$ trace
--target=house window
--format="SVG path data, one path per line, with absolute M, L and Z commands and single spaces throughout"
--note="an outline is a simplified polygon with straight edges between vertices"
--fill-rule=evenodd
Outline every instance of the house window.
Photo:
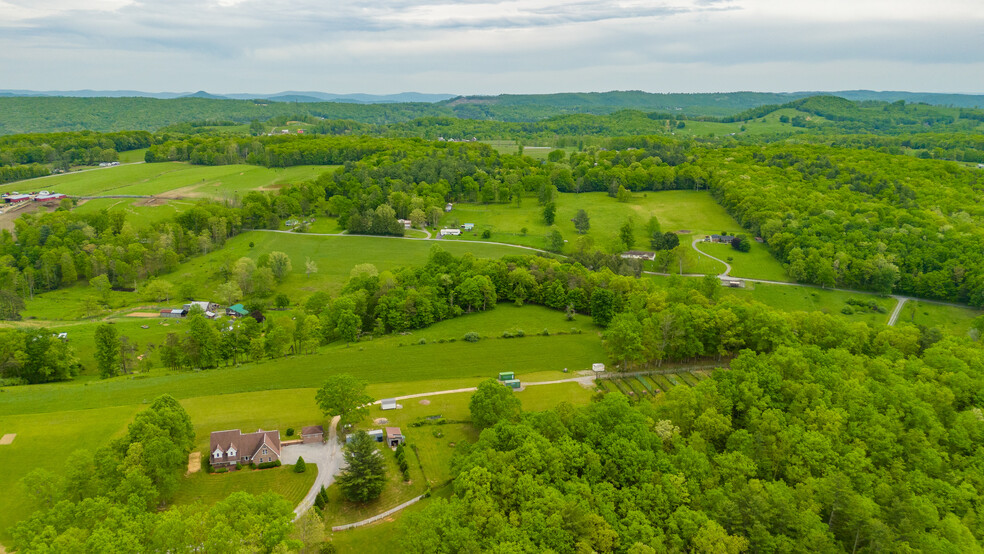
M 266 448 L 264 447 L 262 451 L 263 454 L 267 454 L 268 453 Z

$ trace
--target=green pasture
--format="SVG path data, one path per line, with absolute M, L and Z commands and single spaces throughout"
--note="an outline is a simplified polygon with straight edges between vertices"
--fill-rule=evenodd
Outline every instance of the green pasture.
M 547 227 L 542 220 L 542 208 L 533 197 L 524 197 L 521 207 L 512 204 L 455 204 L 454 209 L 443 216 L 440 224 L 445 227 L 457 227 L 465 223 L 475 223 L 474 231 L 463 233 L 462 239 L 479 240 L 484 229 L 493 232 L 492 240 L 547 248 L 547 238 L 553 229 L 557 229 L 569 241 L 565 251 L 573 250 L 575 241 L 579 236 L 571 220 L 580 208 L 589 214 L 590 228 L 586 235 L 592 238 L 596 247 L 612 252 L 620 227 L 629 220 L 634 226 L 635 249 L 649 249 L 649 241 L 645 234 L 645 227 L 650 217 L 654 215 L 658 218 L 663 232 L 687 230 L 695 234 L 718 233 L 723 230 L 739 232 L 742 227 L 705 191 L 652 191 L 634 193 L 630 201 L 622 203 L 602 192 L 558 194 L 555 203 L 557 207 L 555 224 Z M 524 227 L 527 231 L 526 236 L 521 232 Z
M 405 265 L 425 263 L 430 252 L 437 242 L 378 237 L 335 237 L 296 233 L 279 233 L 254 231 L 241 234 L 229 240 L 224 247 L 204 256 L 195 257 L 182 264 L 171 274 L 161 277 L 176 283 L 189 281 L 219 285 L 215 277 L 224 264 L 234 262 L 243 256 L 257 259 L 261 254 L 277 251 L 285 252 L 291 259 L 293 270 L 276 291 L 286 293 L 298 302 L 317 291 L 324 290 L 334 293 L 342 288 L 354 266 L 364 263 L 374 264 L 379 271 L 390 270 Z M 445 242 L 439 243 L 440 247 L 457 256 L 470 252 L 478 257 L 497 258 L 507 255 L 531 253 L 508 246 Z M 308 257 L 317 263 L 318 272 L 309 276 L 305 274 L 305 261 Z M 210 293 L 207 288 L 202 291 L 203 296 Z
M 0 186 L 0 192 L 40 188 L 75 196 L 114 195 L 166 195 L 172 197 L 228 199 L 237 194 L 242 195 L 251 190 L 272 190 L 284 185 L 303 182 L 313 179 L 335 166 L 298 166 L 286 168 L 267 168 L 249 165 L 203 166 L 177 162 L 123 165 L 117 167 L 69 173 L 37 180 L 16 182 Z
M 575 371 L 589 369 L 591 362 L 606 359 L 598 335 L 585 333 L 580 335 L 530 336 L 519 339 L 484 339 L 476 343 L 458 342 L 400 347 L 391 343 L 374 346 L 369 342 L 345 346 L 324 348 L 318 353 L 205 371 L 174 372 L 158 369 L 146 374 L 119 377 L 106 380 L 19 386 L 6 389 L 0 407 L 0 415 L 43 412 L 145 403 L 166 392 L 180 399 L 209 395 L 291 388 L 320 386 L 327 376 L 340 373 L 357 375 L 371 383 L 389 383 L 488 377 L 502 371 L 522 369 L 529 372 L 556 371 L 561 376 L 563 367 Z M 428 391 L 417 389 L 409 393 Z
M 261 255 L 273 251 L 283 251 L 291 258 L 293 271 L 276 289 L 274 294 L 282 292 L 291 297 L 293 303 L 301 302 L 316 291 L 325 290 L 336 294 L 348 279 L 352 268 L 360 263 L 372 263 L 381 271 L 408 265 L 425 263 L 432 247 L 436 245 L 457 256 L 470 252 L 480 258 L 498 258 L 506 255 L 535 254 L 530 251 L 503 245 L 425 241 L 378 237 L 328 237 L 309 234 L 250 231 L 232 238 L 221 248 L 206 255 L 192 258 L 179 265 L 174 271 L 159 277 L 177 286 L 184 282 L 207 283 L 200 291 L 203 298 L 213 294 L 220 283 L 216 277 L 220 269 L 244 256 L 256 259 Z M 84 317 L 84 299 L 96 295 L 86 283 L 80 282 L 74 286 L 44 293 L 27 300 L 22 316 L 26 320 L 61 321 L 77 320 Z M 113 292 L 110 299 L 111 310 L 101 309 L 91 315 L 97 318 L 132 310 L 148 304 L 139 290 L 135 292 Z M 305 275 L 305 261 L 309 257 L 319 266 L 316 274 Z M 170 304 L 178 307 L 184 301 L 173 299 Z
M 125 406 L 103 407 L 92 410 L 76 410 L 26 414 L 6 411 L 0 418 L 0 435 L 12 433 L 17 435 L 12 444 L 0 446 L 0 487 L 4 492 L 0 497 L 0 537 L 6 536 L 8 527 L 38 507 L 26 497 L 18 481 L 33 469 L 42 468 L 57 474 L 63 469 L 66 457 L 76 449 L 86 449 L 94 451 L 125 431 L 126 427 L 140 407 L 129 405 Z M 10 389 L 0 393 L 0 404 L 5 405 Z M 77 386 L 76 395 L 85 389 Z
M 79 213 L 97 213 L 102 210 L 115 211 L 124 211 L 127 215 L 127 221 L 136 229 L 144 228 L 170 219 L 195 205 L 195 200 L 153 199 L 153 203 L 149 205 L 146 199 L 126 199 L 106 198 L 104 199 L 91 199 L 82 201 L 74 210 Z
M 141 149 L 119 152 L 118 161 L 122 164 L 137 163 L 144 162 L 146 153 L 148 149 L 146 148 Z
M 209 506 L 224 499 L 233 493 L 242 491 L 257 495 L 267 492 L 274 492 L 283 496 L 295 506 L 305 497 L 317 476 L 317 466 L 309 463 L 305 472 L 298 474 L 293 472 L 293 466 L 284 466 L 259 470 L 246 469 L 215 474 L 208 474 L 203 470 L 181 478 L 178 489 L 172 501 L 172 505 L 187 505 L 200 501 Z
M 881 297 L 870 293 L 837 291 L 808 287 L 746 282 L 746 289 L 722 288 L 722 293 L 750 298 L 768 305 L 774 308 L 789 312 L 798 311 L 819 311 L 854 321 L 863 321 L 872 325 L 885 325 L 896 303 L 895 298 Z M 855 298 L 874 302 L 883 309 L 883 313 L 853 307 L 855 313 L 848 315 L 841 310 L 847 305 L 846 300 Z
M 909 301 L 903 307 L 899 315 L 897 323 L 912 323 L 929 327 L 938 327 L 948 332 L 959 335 L 965 335 L 970 331 L 973 320 L 979 316 L 984 315 L 984 311 L 972 308 L 916 301 Z
M 331 533 L 329 525 L 325 536 L 336 546 L 338 553 L 357 552 L 363 554 L 388 554 L 401 551 L 403 538 L 400 527 L 401 520 L 408 514 L 424 510 L 432 498 L 450 498 L 452 492 L 452 487 L 446 486 L 432 491 L 431 497 L 422 499 L 418 502 L 385 519 L 372 524 L 348 530 Z
M 703 252 L 725 261 L 731 265 L 732 269 L 729 275 L 739 277 L 778 281 L 791 281 L 782 265 L 772 256 L 765 245 L 752 241 L 749 252 L 739 252 L 728 244 L 699 242 L 696 247 Z

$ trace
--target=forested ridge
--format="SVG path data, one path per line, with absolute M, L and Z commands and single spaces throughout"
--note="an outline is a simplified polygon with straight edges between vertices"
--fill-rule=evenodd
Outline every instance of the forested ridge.
M 743 226 L 764 238 L 777 258 L 787 265 L 791 277 L 807 283 L 908 294 L 921 297 L 966 302 L 976 306 L 984 305 L 984 257 L 980 246 L 984 235 L 984 212 L 981 207 L 984 172 L 960 166 L 862 150 L 849 150 L 815 145 L 705 150 L 701 156 L 703 166 L 715 169 L 710 186 L 716 197 Z
M 0 136 L 0 183 L 32 178 L 50 174 L 52 169 L 66 170 L 75 165 L 92 165 L 102 162 L 110 162 L 117 161 L 119 152 L 149 147 L 154 141 L 154 137 L 147 131 L 128 131 L 109 133 L 100 133 L 88 131 L 75 132 L 30 134 Z

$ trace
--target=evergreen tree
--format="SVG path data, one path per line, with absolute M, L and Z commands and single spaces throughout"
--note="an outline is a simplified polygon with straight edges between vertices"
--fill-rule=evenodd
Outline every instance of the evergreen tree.
M 338 476 L 337 481 L 345 497 L 349 500 L 355 502 L 366 502 L 379 497 L 386 483 L 385 469 L 382 457 L 376 447 L 376 442 L 363 431 L 355 433 L 353 440 L 344 447 L 344 457 L 347 467 L 343 473 Z

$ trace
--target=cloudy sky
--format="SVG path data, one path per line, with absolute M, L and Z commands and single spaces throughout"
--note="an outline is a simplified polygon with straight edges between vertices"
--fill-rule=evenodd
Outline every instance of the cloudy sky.
M 107 89 L 270 93 L 285 90 L 385 93 L 413 91 L 457 94 L 627 90 L 669 92 L 837 90 L 858 89 L 984 93 L 984 7 L 981 0 L 383 0 L 364 2 L 331 0 L 0 0 L 0 88 L 46 90 Z

